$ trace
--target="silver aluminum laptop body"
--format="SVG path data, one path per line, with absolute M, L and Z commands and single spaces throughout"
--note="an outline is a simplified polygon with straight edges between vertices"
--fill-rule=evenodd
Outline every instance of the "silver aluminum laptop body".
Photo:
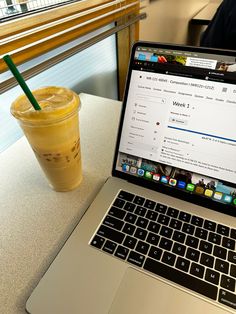
M 235 313 L 236 307 L 235 267 L 236 195 L 236 170 L 235 166 L 236 154 L 235 142 L 236 126 L 235 120 L 236 104 L 234 93 L 236 74 L 230 71 L 236 60 L 233 52 L 141 42 L 136 42 L 132 51 L 114 161 L 113 176 L 109 178 L 27 301 L 26 310 L 32 314 L 128 314 L 179 313 L 184 314 L 211 313 L 218 314 Z M 190 259 L 187 270 L 183 268 L 189 252 L 197 254 L 199 251 L 198 260 Z M 180 243 L 173 235 L 180 233 L 185 229 L 187 233 L 185 240 Z M 198 234 L 197 245 L 192 238 L 205 227 L 207 231 L 207 239 Z M 132 220 L 139 221 L 132 233 L 128 233 Z M 134 239 L 138 229 L 139 231 L 134 247 L 129 245 Z M 173 247 L 181 249 L 184 245 L 186 250 L 180 253 Z M 218 283 L 214 282 L 216 273 L 219 273 Z M 190 239 L 194 241 L 195 248 L 191 247 Z M 211 253 L 206 251 L 211 243 Z M 129 199 L 122 199 L 126 192 Z M 214 257 L 214 264 L 207 263 Z M 203 266 L 196 266 L 204 259 Z M 151 226 L 160 228 L 150 231 Z M 189 225 L 194 220 L 192 230 Z M 167 208 L 167 212 L 163 213 L 163 208 Z M 141 239 L 142 231 L 145 235 Z M 154 255 L 159 252 L 160 256 Z

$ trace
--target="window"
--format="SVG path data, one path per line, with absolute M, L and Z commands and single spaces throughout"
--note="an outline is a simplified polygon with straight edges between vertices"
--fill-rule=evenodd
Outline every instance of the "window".
M 72 89 L 78 93 L 83 92 L 114 99 L 117 99 L 118 95 L 117 86 L 117 70 L 116 47 L 116 40 L 115 35 L 113 35 L 80 52 L 33 77 L 26 82 L 32 90 L 42 86 L 51 85 L 65 86 Z M 20 138 L 23 134 L 15 119 L 10 115 L 10 106 L 13 100 L 22 92 L 21 88 L 18 85 L 0 95 L 0 153 Z M 101 60 L 98 64 L 97 60 Z
M 65 4 L 77 1 L 82 1 L 80 0 L 0 0 L 0 22 L 4 21 L 19 17 L 19 16 L 31 14 L 41 11 L 44 11 L 50 8 L 54 8 Z
M 0 35 L 2 56 L 9 53 L 17 65 L 22 64 L 32 59 L 70 42 L 93 31 L 111 23 L 115 23 L 114 32 L 118 32 L 118 48 L 119 60 L 119 72 L 121 75 L 121 80 L 120 85 L 122 89 L 128 61 L 130 46 L 134 41 L 138 39 L 138 20 L 145 16 L 140 13 L 140 0 L 85 0 L 72 3 L 30 15 L 28 15 L 1 23 L 1 30 Z M 7 70 L 7 66 L 1 57 L 0 62 L 0 74 Z
M 55 71 L 55 69 L 66 64 L 75 57 L 81 55 L 78 53 L 90 47 L 94 53 L 93 46 L 107 38 L 113 38 L 112 42 L 117 44 L 116 54 L 114 54 L 115 61 L 118 61 L 117 65 L 118 79 L 119 83 L 115 82 L 115 86 L 119 86 L 119 92 L 112 90 L 112 95 L 103 94 L 102 96 L 122 99 L 130 48 L 133 42 L 138 39 L 138 24 L 140 19 L 145 17 L 145 13 L 140 13 L 140 0 L 83 0 L 79 1 L 71 1 L 67 5 L 59 6 L 55 5 L 54 7 L 44 11 L 36 12 L 29 14 L 25 12 L 15 18 L 7 19 L 3 19 L 0 25 L 1 54 L 0 59 L 0 82 L 1 104 L 5 104 L 0 109 L 2 113 L 1 118 L 8 118 L 9 124 L 9 107 L 11 102 L 20 91 L 15 80 L 10 73 L 5 63 L 2 58 L 3 55 L 10 54 L 22 74 L 29 84 L 31 89 L 39 87 L 32 83 L 40 77 L 47 77 L 50 70 Z M 15 125 L 10 127 L 10 132 L 7 136 L 8 142 L 11 136 L 15 137 L 16 125 L 14 120 Z M 19 0 L 4 0 L 9 2 L 20 4 Z M 4 128 L 1 122 L 0 134 L 5 134 Z M 112 78 L 111 82 L 114 82 L 114 68 L 111 72 Z M 92 92 L 90 83 L 90 89 L 83 89 L 84 92 Z M 101 62 L 102 59 L 100 55 L 97 62 Z M 91 72 L 91 78 L 97 72 Z M 79 91 L 82 83 L 78 84 L 78 91 Z M 113 35 L 117 33 L 117 40 Z M 69 83 L 67 86 L 73 88 Z M 94 93 L 99 94 L 96 89 Z M 3 0 L 0 1 L 2 7 Z M 5 100 L 7 96 L 8 101 Z

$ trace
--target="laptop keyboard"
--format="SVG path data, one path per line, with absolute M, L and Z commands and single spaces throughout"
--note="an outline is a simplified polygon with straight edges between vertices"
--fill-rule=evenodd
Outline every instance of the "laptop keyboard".
M 236 310 L 236 253 L 235 249 L 236 235 L 236 230 L 229 227 L 185 212 L 125 191 L 120 191 L 91 241 L 91 245 L 122 260 L 176 283 L 232 308 Z

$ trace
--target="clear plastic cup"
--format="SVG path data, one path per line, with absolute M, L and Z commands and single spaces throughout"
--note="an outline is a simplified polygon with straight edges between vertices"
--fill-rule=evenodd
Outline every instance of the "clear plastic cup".
M 34 90 L 33 93 L 42 110 L 35 110 L 25 95 L 20 96 L 11 104 L 11 113 L 18 121 L 35 154 L 35 155 L 49 182 L 49 184 L 55 191 L 68 191 L 77 188 L 82 180 L 81 152 L 80 147 L 79 116 L 80 101 L 79 96 L 69 89 L 61 87 L 51 86 Z

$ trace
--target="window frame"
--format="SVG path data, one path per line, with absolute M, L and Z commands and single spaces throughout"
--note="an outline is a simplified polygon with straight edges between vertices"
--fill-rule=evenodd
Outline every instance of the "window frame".
M 0 66 L 0 74 L 8 70 L 8 68 L 2 58 L 4 54 L 10 54 L 16 65 L 21 64 L 78 38 L 111 23 L 120 26 L 124 25 L 124 28 L 117 33 L 117 43 L 119 83 L 119 97 L 122 99 L 125 80 L 130 51 L 132 45 L 139 37 L 139 21 L 136 20 L 133 24 L 128 22 L 140 15 L 140 0 L 84 0 L 73 3 L 25 16 L 1 23 L 0 28 L 1 51 Z

